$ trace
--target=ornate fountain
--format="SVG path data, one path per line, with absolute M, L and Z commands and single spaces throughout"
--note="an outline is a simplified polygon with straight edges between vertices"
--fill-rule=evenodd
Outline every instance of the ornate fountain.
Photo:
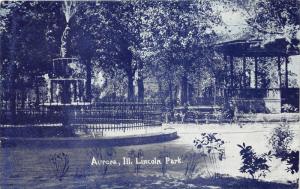
M 85 79 L 80 78 L 78 77 L 74 77 L 74 71 L 71 65 L 79 64 L 78 58 L 57 58 L 53 59 L 52 66 L 52 72 L 49 78 L 50 101 L 49 105 L 54 106 L 71 105 L 76 106 L 80 105 L 85 104 L 84 99 L 84 93 Z
M 64 1 L 62 6 L 66 21 L 66 26 L 62 35 L 61 39 L 60 58 L 53 59 L 52 64 L 52 71 L 49 77 L 48 87 L 50 92 L 49 97 L 50 95 L 49 103 L 47 104 L 49 107 L 66 106 L 79 106 L 87 104 L 84 100 L 84 96 L 85 80 L 76 75 L 76 70 L 79 66 L 79 60 L 70 56 L 69 50 L 70 42 L 70 31 L 71 29 L 68 24 L 71 18 L 76 12 L 76 2 L 68 1 Z
M 71 56 L 69 52 L 70 48 L 70 32 L 69 21 L 76 11 L 76 2 L 69 1 L 65 1 L 62 8 L 65 15 L 66 23 L 67 23 L 61 38 L 60 57 L 53 59 L 52 64 L 52 68 L 48 78 L 48 103 L 42 104 L 53 114 L 58 116 L 61 123 L 65 126 L 70 126 L 70 121 L 74 116 L 75 109 L 79 109 L 84 106 L 90 105 L 90 103 L 85 101 L 84 92 L 85 94 L 85 80 L 82 76 L 84 71 L 80 69 L 78 70 L 80 64 L 78 59 Z M 73 132 L 72 127 L 69 131 Z
M 72 1 L 65 1 L 63 4 L 63 9 L 67 23 L 61 38 L 60 56 L 52 60 L 51 69 L 50 73 L 43 76 L 48 85 L 47 89 L 47 103 L 41 104 L 40 109 L 34 109 L 34 113 L 30 112 L 26 119 L 33 120 L 33 124 L 44 125 L 46 127 L 38 127 L 32 126 L 30 132 L 24 132 L 29 133 L 34 136 L 36 132 L 38 137 L 51 136 L 49 140 L 48 139 L 42 140 L 61 145 L 67 144 L 68 145 L 78 144 L 89 145 L 113 145 L 118 144 L 122 145 L 131 144 L 138 144 L 176 139 L 177 133 L 169 129 L 163 131 L 161 120 L 161 104 L 153 102 L 138 102 L 128 101 L 123 99 L 99 100 L 95 102 L 86 101 L 85 92 L 85 74 L 78 59 L 70 55 L 70 28 L 68 23 L 76 9 L 76 2 Z M 55 140 L 51 137 L 73 137 L 70 139 L 66 138 Z M 34 140 L 28 140 L 28 144 Z M 26 143 L 23 139 L 22 144 Z M 80 139 L 85 138 L 85 140 Z

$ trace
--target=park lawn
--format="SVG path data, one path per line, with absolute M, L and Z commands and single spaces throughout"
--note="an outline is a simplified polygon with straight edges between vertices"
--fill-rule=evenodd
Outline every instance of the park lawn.
M 46 188 L 57 189 L 61 188 L 70 189 L 88 189 L 86 188 L 109 189 L 115 188 L 124 189 L 176 189 L 180 188 L 185 189 L 189 188 L 202 189 L 297 189 L 298 185 L 295 183 L 280 183 L 257 180 L 242 178 L 236 178 L 225 176 L 221 176 L 217 178 L 209 178 L 197 177 L 193 179 L 189 179 L 177 178 L 166 176 L 164 177 L 160 175 L 143 175 L 145 174 L 138 175 L 129 174 L 125 175 L 112 175 L 105 177 L 100 176 L 68 177 L 64 178 L 62 181 L 58 181 L 54 178 L 46 180 L 41 178 L 36 178 L 29 180 L 25 183 L 12 184 L 4 186 L 3 188 Z
M 234 188 L 297 188 L 297 186 L 289 183 L 296 183 L 297 176 L 286 172 L 286 165 L 281 162 L 273 158 L 270 163 L 271 171 L 266 177 L 261 180 L 252 180 L 249 175 L 240 173 L 241 160 L 237 144 L 244 142 L 248 145 L 252 145 L 254 149 L 257 153 L 267 152 L 270 148 L 267 142 L 268 135 L 277 124 L 252 124 L 244 125 L 242 129 L 236 125 L 225 124 L 221 125 L 170 124 L 163 127 L 173 127 L 178 131 L 179 139 L 172 141 L 161 143 L 131 146 L 114 147 L 115 154 L 114 158 L 121 161 L 122 157 L 127 156 L 130 151 L 135 151 L 142 150 L 144 158 L 147 159 L 158 157 L 160 152 L 167 151 L 173 158 L 185 156 L 185 154 L 196 150 L 193 143 L 194 138 L 199 137 L 201 133 L 216 132 L 225 142 L 225 150 L 226 156 L 225 160 L 216 162 L 216 165 L 207 165 L 207 162 L 200 161 L 194 176 L 188 180 L 184 175 L 185 163 L 177 165 L 168 166 L 166 175 L 162 177 L 161 165 L 145 165 L 141 167 L 139 175 L 134 174 L 134 166 L 109 166 L 107 172 L 103 177 L 103 167 L 90 166 L 92 153 L 96 147 L 87 148 L 65 147 L 59 148 L 50 146 L 46 148 L 27 148 L 23 147 L 7 148 L 2 148 L 0 161 L 1 171 L 0 188 L 46 188 L 88 188 Z M 65 175 L 60 180 L 55 177 L 55 172 L 49 160 L 50 156 L 63 152 L 69 156 L 69 169 Z M 290 125 L 296 134 L 292 149 L 299 149 L 299 127 L 297 122 Z M 220 177 L 209 177 L 215 173 L 219 173 Z

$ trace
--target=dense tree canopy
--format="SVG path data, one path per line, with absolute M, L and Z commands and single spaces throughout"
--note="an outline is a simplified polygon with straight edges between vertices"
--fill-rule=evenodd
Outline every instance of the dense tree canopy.
M 282 0 L 278 1 L 268 0 L 248 1 L 232 0 L 214 1 L 206 0 L 184 1 L 149 1 L 145 2 L 136 1 L 92 2 L 77 2 L 75 14 L 67 20 L 70 31 L 69 56 L 80 58 L 81 66 L 85 69 L 86 87 L 86 97 L 88 101 L 101 95 L 93 92 L 93 80 L 98 80 L 100 71 L 107 78 L 106 87 L 116 78 L 121 81 L 126 89 L 129 100 L 137 96 L 144 100 L 145 80 L 157 80 L 160 98 L 166 100 L 172 107 L 175 102 L 177 93 L 181 93 L 181 104 L 188 103 L 188 97 L 193 91 L 193 84 L 200 81 L 206 86 L 211 85 L 213 81 L 221 84 L 226 79 L 225 64 L 222 57 L 213 50 L 213 45 L 227 38 L 231 33 L 219 33 L 220 27 L 227 27 L 222 18 L 222 11 L 240 11 L 244 18 L 249 33 L 257 37 L 272 40 L 283 36 L 292 45 L 297 45 L 293 40 L 299 36 L 299 0 Z M 64 15 L 63 2 L 1 2 L 1 19 L 0 24 L 1 46 L 1 81 L 4 94 L 15 102 L 16 90 L 21 90 L 23 94 L 37 86 L 41 86 L 43 81 L 36 79 L 50 72 L 52 59 L 61 56 L 62 37 L 67 21 Z

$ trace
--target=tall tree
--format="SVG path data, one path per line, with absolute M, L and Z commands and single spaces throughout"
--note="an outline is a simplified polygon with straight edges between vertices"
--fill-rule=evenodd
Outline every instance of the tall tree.
M 292 45 L 297 45 L 297 42 L 293 39 L 300 38 L 297 34 L 299 35 L 300 31 L 300 2 L 297 0 L 257 0 L 254 6 L 249 12 L 247 23 L 255 31 L 257 35 L 266 40 L 270 41 L 274 40 L 278 38 L 285 38 Z
M 4 33 L 7 34 L 1 37 L 1 46 L 8 47 L 9 51 L 5 52 L 5 48 L 1 48 L 1 61 L 4 62 L 2 72 L 6 77 L 9 84 L 8 89 L 8 95 L 10 98 L 12 112 L 15 112 L 16 102 L 16 90 L 19 90 L 22 97 L 22 105 L 24 101 L 27 91 L 35 86 L 36 88 L 36 102 L 39 103 L 39 92 L 38 88 L 39 82 L 36 78 L 40 77 L 44 74 L 49 72 L 50 60 L 55 56 L 56 52 L 53 46 L 57 46 L 56 36 L 51 31 L 59 30 L 59 21 L 56 16 L 59 15 L 58 2 L 9 2 L 6 4 L 2 5 L 4 9 L 9 9 L 8 14 L 5 15 L 4 24 Z
M 112 2 L 86 3 L 82 4 L 81 8 L 78 12 L 76 20 L 77 20 L 78 32 L 78 39 L 84 43 L 78 43 L 78 53 L 83 57 L 94 57 L 94 62 L 104 70 L 113 75 L 119 70 L 121 70 L 127 75 L 128 95 L 127 93 L 128 99 L 133 99 L 134 95 L 134 82 L 137 71 L 143 69 L 143 61 L 141 55 L 141 50 L 143 47 L 143 37 L 141 34 L 145 27 L 143 21 L 151 18 L 144 14 L 144 10 L 146 10 L 149 3 L 143 3 L 139 1 L 128 1 L 124 2 Z M 143 99 L 143 77 L 140 71 L 137 80 L 139 90 L 139 97 Z M 83 46 L 87 48 L 84 52 Z
M 182 77 L 180 78 L 181 88 L 181 103 L 184 104 L 188 102 L 188 93 L 189 79 L 192 75 L 195 69 L 201 69 L 201 65 L 203 67 L 205 62 L 203 61 L 206 54 L 206 50 L 210 48 L 216 38 L 216 34 L 213 30 L 213 25 L 219 23 L 219 15 L 213 11 L 210 1 L 182 1 L 180 2 L 165 2 L 163 5 L 165 9 L 163 20 L 164 24 L 161 28 L 160 32 L 154 36 L 161 45 L 160 49 L 164 51 L 164 55 L 171 64 L 174 64 L 178 69 L 178 74 Z

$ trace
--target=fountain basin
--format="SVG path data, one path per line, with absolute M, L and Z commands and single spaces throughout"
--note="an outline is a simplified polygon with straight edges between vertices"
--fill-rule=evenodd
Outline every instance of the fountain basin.
M 172 140 L 179 138 L 175 129 L 167 128 L 169 129 L 163 129 L 160 131 L 150 132 L 142 134 L 132 134 L 128 133 L 127 135 L 119 136 L 101 136 L 97 135 L 93 137 L 92 136 L 84 135 L 77 137 L 45 137 L 41 138 L 41 137 L 37 138 L 17 137 L 4 137 L 0 138 L 2 148 L 3 147 L 14 147 L 19 146 L 32 148 L 30 147 L 52 147 L 56 148 L 65 147 L 89 147 L 98 146 L 96 147 L 103 146 L 120 146 L 137 145 L 153 143 L 157 143 L 164 142 Z

